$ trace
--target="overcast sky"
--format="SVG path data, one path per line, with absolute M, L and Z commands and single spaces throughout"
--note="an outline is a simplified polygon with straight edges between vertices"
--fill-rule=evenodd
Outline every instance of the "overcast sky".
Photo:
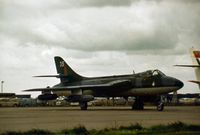
M 56 74 L 55 64 L 53 58 L 57 55 L 63 57 L 72 68 L 81 75 L 92 77 L 93 76 L 101 76 L 133 73 L 133 69 L 136 73 L 150 69 L 159 69 L 166 74 L 177 78 L 183 81 L 185 85 L 178 93 L 194 93 L 199 92 L 197 85 L 187 81 L 190 80 L 196 80 L 193 68 L 182 68 L 174 67 L 175 64 L 191 64 L 192 62 L 188 49 L 192 46 L 200 50 L 200 2 L 197 0 L 149 0 L 151 1 L 139 0 L 38 0 L 0 0 L 0 80 L 4 80 L 4 92 L 15 92 L 22 95 L 21 90 L 31 88 L 51 86 L 59 82 L 59 79 L 45 78 L 33 78 L 34 75 Z

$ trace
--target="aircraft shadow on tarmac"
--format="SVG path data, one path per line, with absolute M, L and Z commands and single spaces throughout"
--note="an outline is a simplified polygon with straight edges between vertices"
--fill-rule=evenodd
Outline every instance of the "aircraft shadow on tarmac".
M 144 110 L 132 110 L 131 107 L 91 107 L 84 111 L 79 109 L 78 107 L 63 107 L 61 108 L 48 108 L 47 110 L 47 108 L 44 110 L 49 111 L 74 111 L 87 112 L 102 111 L 114 111 L 112 112 L 121 111 L 136 112 L 155 112 L 155 107 L 145 107 Z M 167 112 L 173 111 L 173 112 L 178 110 L 174 108 L 172 108 L 164 110 Z

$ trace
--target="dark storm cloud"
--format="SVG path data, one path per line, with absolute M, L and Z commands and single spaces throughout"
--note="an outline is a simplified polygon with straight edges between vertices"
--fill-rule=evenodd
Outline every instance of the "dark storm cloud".
M 52 46 L 60 46 L 65 48 L 86 51 L 103 51 L 107 50 L 130 51 L 136 51 L 147 50 L 152 53 L 156 50 L 161 53 L 170 50 L 176 50 L 176 48 L 180 48 L 185 49 L 188 43 L 192 46 L 196 46 L 200 41 L 199 37 L 200 33 L 200 8 L 199 10 L 200 3 L 188 2 L 187 3 L 179 1 L 174 2 L 172 1 L 132 1 L 128 0 L 124 1 L 105 1 L 81 0 L 78 2 L 70 1 L 68 2 L 60 0 L 56 1 L 48 1 L 42 0 L 40 3 L 28 0 L 25 3 L 21 2 L 4 2 L 5 7 L 2 12 L 3 16 L 0 25 L 1 34 L 6 37 L 17 40 L 19 45 L 26 46 L 30 44 Z M 81 8 L 73 8 L 78 4 Z M 60 9 L 60 6 L 66 7 Z

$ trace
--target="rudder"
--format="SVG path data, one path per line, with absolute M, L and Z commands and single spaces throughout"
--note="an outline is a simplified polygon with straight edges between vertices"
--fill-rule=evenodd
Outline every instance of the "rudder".
M 60 76 L 61 82 L 73 82 L 82 80 L 83 77 L 81 76 L 71 69 L 72 68 L 68 65 L 67 64 L 61 57 L 57 56 L 54 57 L 54 58 L 57 71 L 57 72 L 61 77 Z

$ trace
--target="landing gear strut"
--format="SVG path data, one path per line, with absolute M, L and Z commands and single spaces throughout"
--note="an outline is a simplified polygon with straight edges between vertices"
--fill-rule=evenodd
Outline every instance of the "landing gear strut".
M 159 111 L 163 111 L 164 107 L 164 103 L 160 102 L 157 104 L 157 110 Z
M 163 111 L 164 109 L 164 99 L 163 98 L 165 97 L 161 96 L 160 95 L 160 100 L 157 104 L 157 110 L 159 111 Z
M 138 97 L 136 97 L 135 101 L 132 106 L 132 110 L 143 110 L 144 108 L 144 103 L 142 99 Z
M 87 110 L 88 105 L 87 102 L 79 102 L 79 103 L 81 110 Z

